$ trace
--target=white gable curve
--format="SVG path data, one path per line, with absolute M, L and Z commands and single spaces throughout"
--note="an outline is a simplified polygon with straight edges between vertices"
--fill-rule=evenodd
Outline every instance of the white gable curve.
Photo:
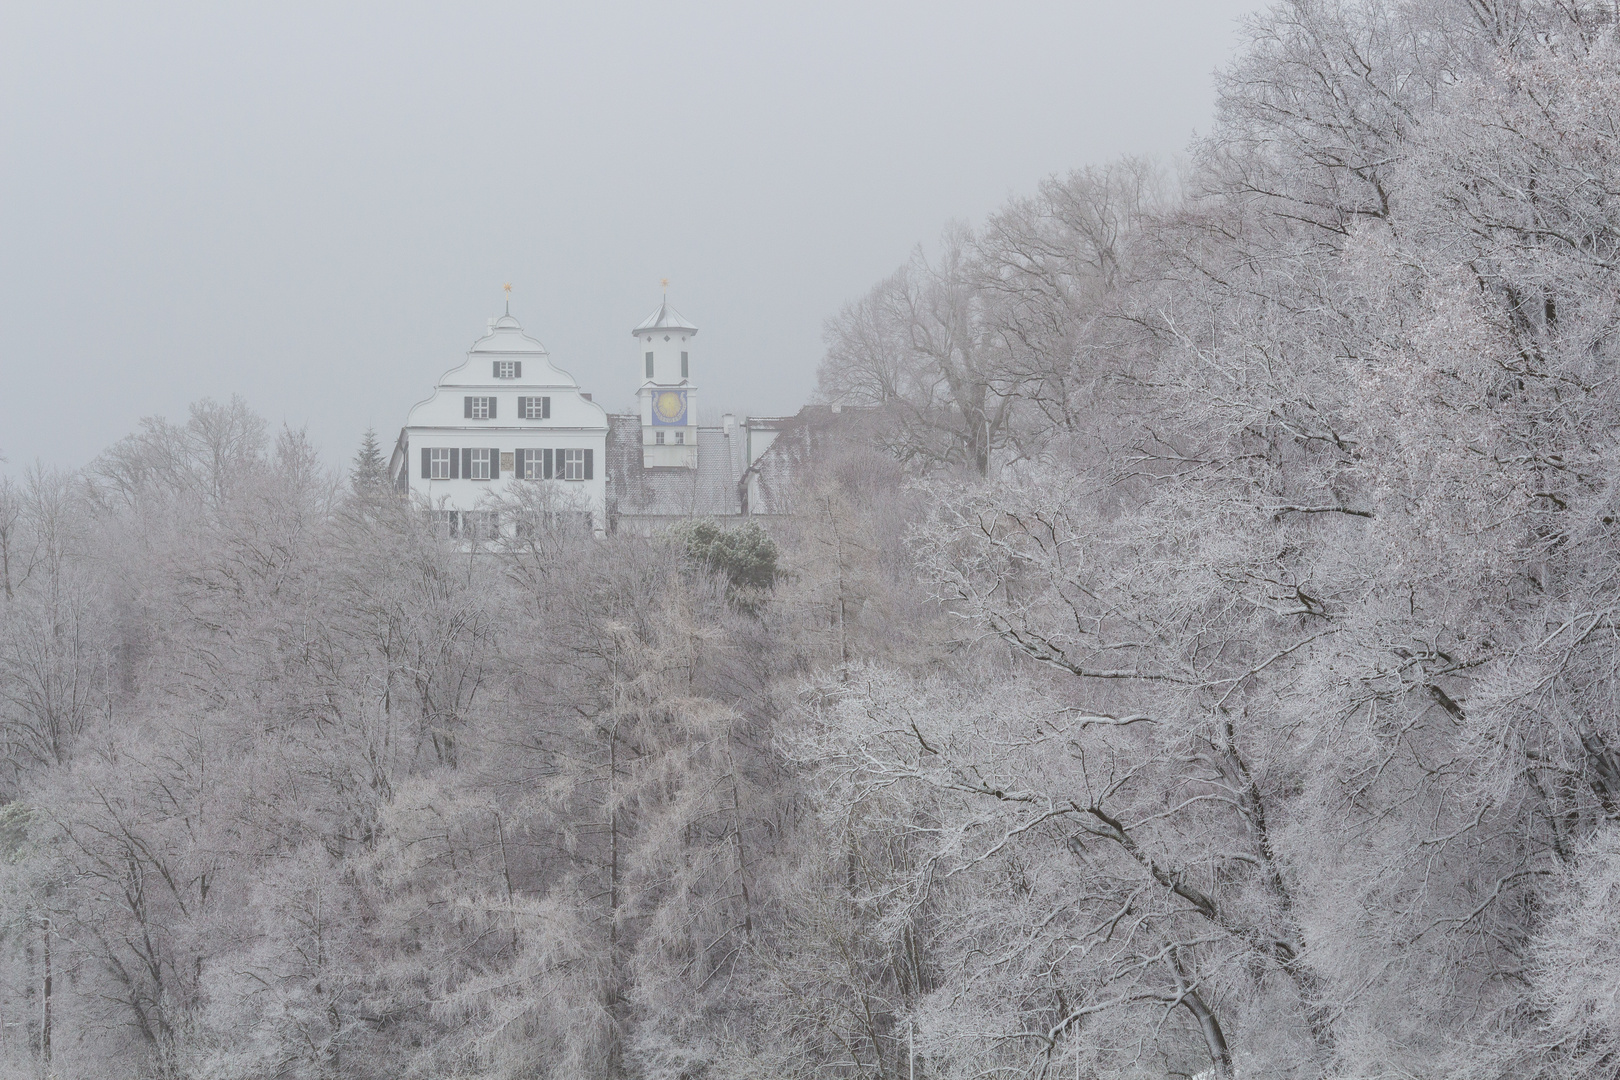
M 508 313 L 493 322 L 489 333 L 472 344 L 463 362 L 443 373 L 433 394 L 414 405 L 407 418 L 407 426 L 461 426 L 465 418 L 464 398 L 468 393 L 508 398 L 507 415 L 517 419 L 514 409 L 518 395 L 543 394 L 549 398 L 550 425 L 607 431 L 606 410 L 582 396 L 577 379 L 554 364 L 542 343 L 524 333 L 519 321 Z M 507 419 L 498 409 L 497 418 Z

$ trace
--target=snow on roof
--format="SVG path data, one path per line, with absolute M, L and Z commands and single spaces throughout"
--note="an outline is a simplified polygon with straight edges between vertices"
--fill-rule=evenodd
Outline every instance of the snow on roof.
M 730 434 L 723 429 L 700 428 L 697 434 L 698 469 L 644 466 L 641 419 L 635 415 L 610 415 L 606 454 L 613 506 L 609 511 L 623 517 L 653 517 L 668 518 L 736 516 L 742 512 L 738 483 L 742 470 L 741 459 L 744 452 L 740 434 Z
M 633 335 L 649 330 L 666 329 L 678 330 L 694 335 L 698 328 L 686 320 L 668 304 L 666 299 L 658 309 L 634 328 Z
M 794 513 L 793 496 L 800 483 L 829 456 L 845 452 L 871 442 L 873 410 L 810 404 L 791 417 L 749 418 L 745 426 L 774 429 L 777 433 L 773 441 L 745 471 L 751 482 L 748 489 L 748 513 L 752 515 L 777 515 Z
M 547 351 L 542 343 L 524 333 L 520 322 L 508 313 L 491 323 L 489 333 L 477 340 L 472 347 L 472 353 L 518 353 L 532 355 L 544 355 Z

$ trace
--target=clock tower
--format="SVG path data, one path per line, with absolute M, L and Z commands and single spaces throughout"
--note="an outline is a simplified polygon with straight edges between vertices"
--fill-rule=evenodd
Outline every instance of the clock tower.
M 643 467 L 697 469 L 697 438 L 696 389 L 691 380 L 692 341 L 698 330 L 668 305 L 666 297 L 659 308 L 633 330 L 642 381 L 637 395 L 642 427 Z

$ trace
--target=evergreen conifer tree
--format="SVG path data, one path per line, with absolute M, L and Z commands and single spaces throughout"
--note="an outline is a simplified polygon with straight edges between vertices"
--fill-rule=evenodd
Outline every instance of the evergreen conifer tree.
M 381 452 L 375 430 L 369 426 L 363 436 L 361 445 L 354 459 L 350 477 L 352 490 L 358 495 L 378 494 L 386 490 L 388 485 L 387 462 Z

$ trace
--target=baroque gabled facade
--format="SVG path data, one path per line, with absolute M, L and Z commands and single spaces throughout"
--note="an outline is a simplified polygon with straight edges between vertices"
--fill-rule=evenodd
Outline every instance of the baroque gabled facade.
M 698 330 L 666 301 L 632 330 L 636 354 L 636 414 L 607 414 L 508 312 L 490 323 L 489 332 L 473 344 L 464 362 L 444 374 L 433 393 L 413 407 L 396 445 L 389 469 L 396 488 L 436 514 L 455 536 L 489 535 L 503 527 L 496 506 L 528 484 L 547 483 L 548 505 L 580 514 L 593 531 L 648 532 L 690 517 L 729 518 L 750 514 L 749 491 L 758 491 L 775 433 L 803 426 L 798 418 L 758 418 L 740 423 L 728 413 L 718 427 L 698 424 L 695 343 Z M 759 509 L 769 513 L 770 500 L 755 497 Z
M 432 394 L 412 408 L 390 463 L 396 485 L 443 518 L 453 533 L 488 532 L 499 526 L 491 504 L 518 484 L 549 481 L 557 485 L 560 506 L 585 515 L 594 531 L 605 529 L 607 497 L 603 463 L 608 429 L 607 416 L 569 373 L 555 366 L 543 344 L 524 333 L 518 320 L 508 313 L 490 323 L 489 332 L 473 344 L 464 362 L 444 375 Z

